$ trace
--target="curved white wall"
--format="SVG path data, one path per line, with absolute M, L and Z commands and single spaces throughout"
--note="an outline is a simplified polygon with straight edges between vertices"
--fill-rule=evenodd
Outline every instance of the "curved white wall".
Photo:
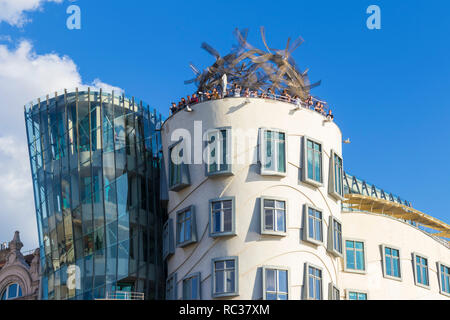
M 344 237 L 365 240 L 367 274 L 362 275 L 349 272 L 344 272 L 342 267 L 339 285 L 341 289 L 352 289 L 356 291 L 367 291 L 370 299 L 385 299 L 389 300 L 400 299 L 420 300 L 427 299 L 448 299 L 450 297 L 440 294 L 437 269 L 437 261 L 450 266 L 450 250 L 445 246 L 422 231 L 404 222 L 385 216 L 373 214 L 351 212 L 342 214 Z M 380 244 L 400 249 L 401 281 L 383 277 L 383 265 Z M 414 270 L 413 266 L 412 253 L 420 254 L 428 258 L 430 289 L 415 285 Z
M 175 254 L 168 259 L 168 272 L 177 274 L 178 299 L 182 296 L 182 280 L 186 275 L 201 272 L 202 299 L 211 299 L 211 261 L 215 258 L 230 256 L 239 256 L 239 295 L 233 299 L 262 299 L 262 279 L 260 266 L 288 267 L 290 271 L 290 299 L 301 299 L 304 280 L 304 268 L 306 261 L 323 269 L 323 280 L 324 298 L 328 299 L 328 282 L 338 282 L 339 260 L 326 251 L 329 218 L 330 214 L 339 219 L 341 215 L 340 202 L 328 194 L 328 175 L 331 149 L 341 156 L 342 135 L 336 124 L 332 122 L 326 122 L 324 117 L 314 111 L 303 109 L 295 111 L 295 105 L 271 100 L 236 98 L 229 98 L 224 100 L 209 101 L 193 106 L 194 112 L 179 112 L 165 122 L 162 131 L 162 136 L 166 173 L 168 177 L 168 147 L 176 141 L 171 141 L 171 134 L 175 129 L 186 128 L 193 136 L 194 128 L 194 121 L 201 121 L 203 133 L 208 129 L 223 127 L 248 130 L 253 138 L 244 152 L 251 156 L 242 164 L 233 164 L 233 176 L 205 177 L 205 165 L 189 165 L 191 186 L 177 192 L 170 192 L 169 196 L 168 213 L 176 225 L 176 212 L 191 205 L 195 205 L 198 242 L 183 248 L 176 248 Z M 287 175 L 283 177 L 260 176 L 258 164 L 252 164 L 250 159 L 257 156 L 257 146 L 259 127 L 283 129 L 287 134 Z M 213 239 L 209 235 L 209 200 L 218 198 L 235 196 L 237 236 Z M 284 237 L 260 235 L 260 196 L 265 196 L 288 199 L 287 224 L 288 235 Z M 305 135 L 321 142 L 323 149 L 323 186 L 317 188 L 301 182 L 301 172 L 302 140 Z M 306 203 L 323 210 L 323 227 L 324 244 L 317 246 L 302 241 L 301 235 L 303 223 L 303 208 Z M 232 138 L 234 143 L 240 141 L 233 130 Z

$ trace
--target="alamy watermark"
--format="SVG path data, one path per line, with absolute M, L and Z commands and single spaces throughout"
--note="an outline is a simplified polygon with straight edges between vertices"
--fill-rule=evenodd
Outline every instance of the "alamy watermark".
M 71 4 L 67 9 L 66 12 L 69 16 L 66 21 L 66 25 L 69 30 L 80 30 L 81 28 L 81 10 L 79 6 L 75 4 Z M 71 2 L 76 2 L 76 0 L 68 0 Z
M 379 6 L 377 5 L 371 5 L 367 8 L 366 13 L 371 15 L 367 18 L 366 24 L 368 29 L 371 30 L 380 30 L 381 28 L 381 10 Z

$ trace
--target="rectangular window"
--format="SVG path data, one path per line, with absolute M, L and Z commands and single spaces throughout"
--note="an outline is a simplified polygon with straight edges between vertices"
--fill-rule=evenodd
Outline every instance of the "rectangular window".
M 343 174 L 343 159 L 339 156 L 332 150 L 331 155 L 330 177 L 329 180 L 329 193 L 333 196 L 340 200 L 344 200 Z
M 305 205 L 305 213 L 304 232 L 304 236 L 305 234 L 304 240 L 315 244 L 323 244 L 323 234 L 322 211 L 313 207 L 309 205 Z
M 179 191 L 186 187 L 190 185 L 190 181 L 189 170 L 188 166 L 185 161 L 185 153 L 183 140 L 180 141 L 172 145 L 169 149 L 169 157 L 168 161 L 169 165 L 169 189 L 172 191 Z
M 392 278 L 396 280 L 401 279 L 400 253 L 399 249 L 394 249 L 396 248 L 389 247 L 382 245 L 384 265 L 384 276 L 387 278 Z
M 191 206 L 187 208 L 177 212 L 177 246 L 182 247 L 186 246 L 197 241 L 196 226 L 196 220 L 194 206 Z
M 348 300 L 367 300 L 368 298 L 368 294 L 363 292 L 352 291 L 348 291 Z
M 261 209 L 262 234 L 281 235 L 286 235 L 286 229 L 287 231 L 286 223 L 287 202 L 284 200 L 278 200 L 261 197 Z
M 343 253 L 342 240 L 342 226 L 341 222 L 332 216 L 330 216 L 328 243 L 328 250 L 335 255 L 338 256 L 342 257 Z
M 330 283 L 329 286 L 329 300 L 340 300 L 340 292 L 339 288 L 332 283 Z
M 174 246 L 173 225 L 173 221 L 172 219 L 168 219 L 168 221 L 164 224 L 163 229 L 163 259 L 167 259 L 168 257 L 174 253 Z
M 304 177 L 303 181 L 310 183 L 316 186 L 319 186 L 323 184 L 322 161 L 322 144 L 319 142 L 305 136 L 304 147 L 304 162 L 303 169 L 304 167 L 303 176 Z
M 429 286 L 429 277 L 428 264 L 428 260 L 426 257 L 413 253 L 414 265 L 415 277 L 415 281 L 416 285 L 421 286 L 428 288 Z
M 166 300 L 177 300 L 177 280 L 176 273 L 169 276 L 166 281 Z
M 440 288 L 440 292 L 445 295 L 450 296 L 450 267 L 441 263 L 438 263 L 439 270 Z
M 213 277 L 212 282 L 212 289 L 213 297 L 234 296 L 238 295 L 238 257 L 230 257 L 228 258 L 223 258 L 213 259 L 212 264 L 212 273 Z
M 218 236 L 222 236 L 235 235 L 235 214 L 234 197 L 230 198 L 224 198 L 210 201 L 210 236 L 214 237 Z
M 207 170 L 207 175 L 227 174 L 231 174 L 232 151 L 231 128 L 223 128 L 225 129 L 210 130 L 207 134 L 207 153 L 208 157 L 206 166 Z
M 305 285 L 306 298 L 309 300 L 323 300 L 322 287 L 322 269 L 318 267 L 313 266 L 307 263 L 306 266 L 306 280 Z
M 195 273 L 184 278 L 183 281 L 183 300 L 200 300 L 201 298 L 201 282 L 200 273 Z
M 260 153 L 261 171 L 261 175 L 286 175 L 286 133 L 280 130 L 260 129 Z
M 289 286 L 288 269 L 280 269 L 268 267 L 264 267 L 262 271 L 263 271 L 263 280 L 264 300 L 289 300 Z
M 365 244 L 363 241 L 345 240 L 346 247 L 345 254 L 345 271 L 357 272 L 361 273 L 365 273 L 366 269 L 365 264 Z

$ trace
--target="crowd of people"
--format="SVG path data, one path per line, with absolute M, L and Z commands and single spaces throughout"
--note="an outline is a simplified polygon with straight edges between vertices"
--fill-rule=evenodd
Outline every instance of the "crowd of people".
M 229 97 L 261 98 L 279 100 L 295 104 L 299 108 L 302 106 L 313 110 L 327 117 L 328 120 L 334 120 L 334 116 L 330 108 L 327 108 L 325 103 L 316 99 L 311 96 L 304 103 L 298 95 L 290 96 L 287 91 L 285 88 L 280 94 L 276 94 L 272 88 L 268 88 L 267 92 L 251 90 L 248 88 L 243 89 L 238 84 L 233 84 L 232 88 L 227 90 L 224 92 L 220 91 L 216 88 L 207 92 L 202 92 L 198 91 L 190 96 L 189 94 L 186 98 L 182 97 L 178 104 L 173 101 L 170 110 L 172 114 L 174 114 L 182 110 L 189 112 L 193 111 L 190 106 L 197 103 L 209 100 L 214 100 Z

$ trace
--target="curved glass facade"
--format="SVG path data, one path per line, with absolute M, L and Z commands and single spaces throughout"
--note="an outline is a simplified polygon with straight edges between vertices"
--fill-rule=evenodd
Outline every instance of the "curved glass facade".
M 42 279 L 42 299 L 103 299 L 108 293 L 119 291 L 142 292 L 147 300 L 163 298 L 162 288 L 164 278 L 161 257 L 161 210 L 159 206 L 160 135 L 156 129 L 161 120 L 144 105 L 123 97 L 97 92 L 77 90 L 41 100 L 25 109 L 25 115 L 41 253 Z

